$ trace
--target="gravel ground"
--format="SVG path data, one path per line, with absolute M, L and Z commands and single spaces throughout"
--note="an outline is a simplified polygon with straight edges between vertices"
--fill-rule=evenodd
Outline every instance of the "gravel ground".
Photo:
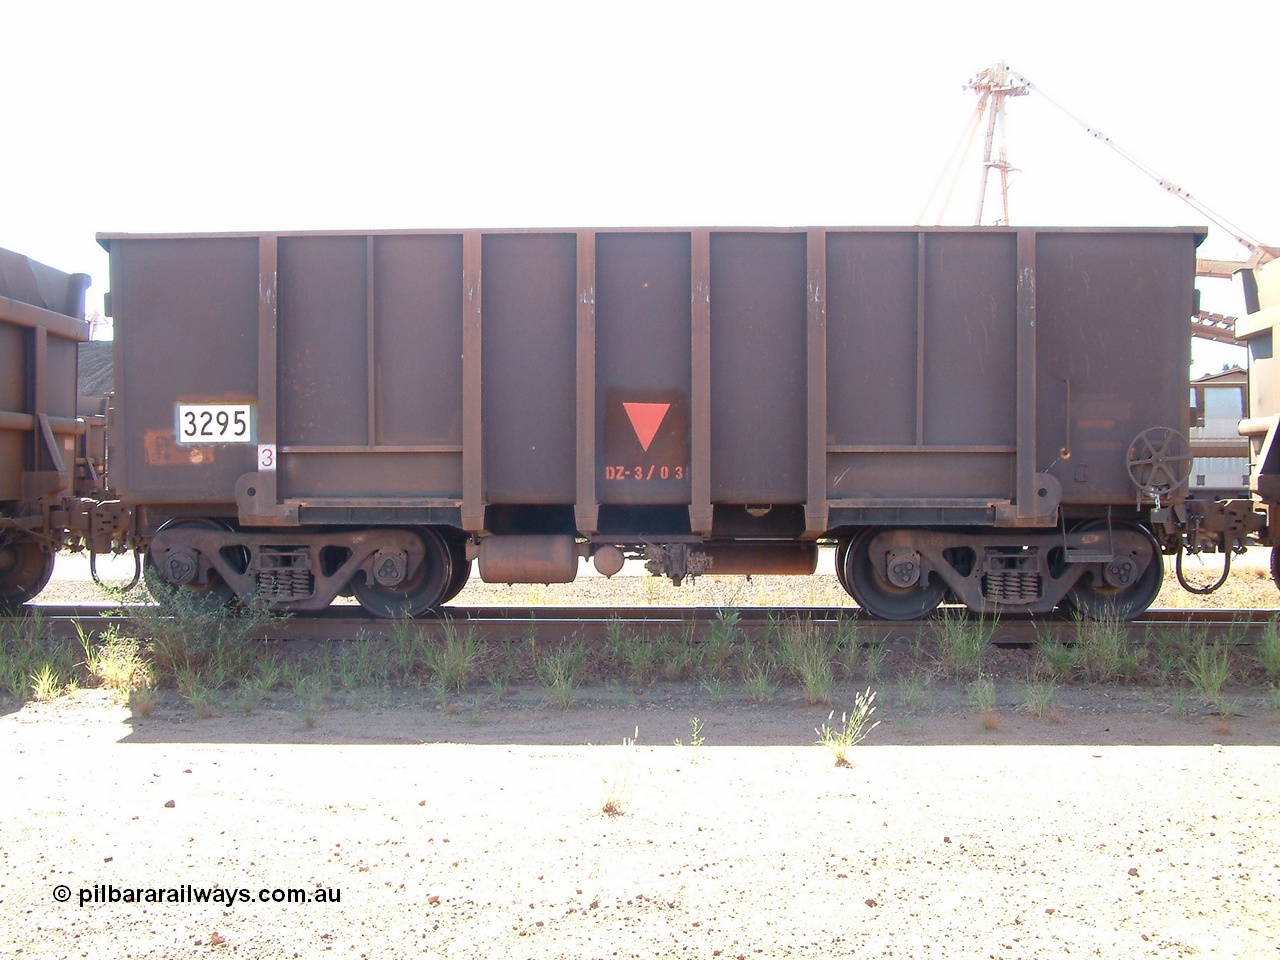
M 93 692 L 0 716 L 0 946 L 22 957 L 312 957 L 754 957 L 759 956 L 1038 957 L 1274 957 L 1280 921 L 1280 751 L 1274 719 L 1244 720 L 1227 736 L 1202 721 L 1091 711 L 1072 712 L 1060 725 L 1014 716 L 986 733 L 969 717 L 939 711 L 909 726 L 885 722 L 839 769 L 810 732 L 822 712 L 802 705 L 704 709 L 703 745 L 689 746 L 688 704 L 494 709 L 474 718 L 421 705 L 370 711 L 331 711 L 309 729 L 293 714 L 270 712 L 197 721 L 175 708 L 136 720 L 103 694 Z M 142 888 L 187 888 L 246 890 L 237 903 L 91 902 Z M 321 891 L 340 902 L 258 903 L 259 892 L 279 887 Z
M 1234 691 L 1246 714 L 1229 720 L 1193 710 L 1180 717 L 1153 691 L 1124 687 L 1066 687 L 1052 722 L 1019 712 L 1013 684 L 999 691 L 1000 723 L 987 730 L 960 696 L 937 691 L 928 709 L 910 711 L 884 691 L 880 724 L 843 769 L 814 739 L 829 710 L 785 694 L 771 705 L 713 704 L 691 684 L 585 690 L 569 711 L 549 710 L 533 690 L 441 710 L 433 697 L 405 692 L 367 709 L 330 709 L 308 720 L 286 704 L 199 720 L 172 692 L 145 718 L 96 690 L 0 713 L 0 952 L 21 957 L 553 957 L 1186 957 L 1280 957 L 1280 723 L 1263 690 Z M 85 585 L 60 576 L 49 602 L 82 597 Z M 271 890 L 306 890 L 306 903 L 270 903 Z M 194 902 L 195 892 L 217 888 L 237 902 Z M 708 580 L 703 589 L 761 590 Z M 693 746 L 692 717 L 700 717 L 702 744 Z M 187 902 L 148 902 L 155 891 Z M 826 589 L 816 578 L 794 589 Z

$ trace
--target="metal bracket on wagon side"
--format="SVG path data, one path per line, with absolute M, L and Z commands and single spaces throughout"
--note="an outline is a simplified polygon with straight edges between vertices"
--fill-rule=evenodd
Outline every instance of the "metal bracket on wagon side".
M 1033 493 L 1034 497 L 1029 510 L 1026 504 L 1008 503 L 998 503 L 995 507 L 995 526 L 1000 527 L 1040 527 L 1055 526 L 1058 521 L 1058 514 L 1062 493 L 1061 484 L 1057 478 L 1047 473 L 1036 473 L 1033 478 Z
M 277 501 L 277 484 L 275 471 L 261 471 L 242 475 L 236 482 L 235 495 L 241 526 L 299 526 L 299 506 L 296 502 L 282 504 Z

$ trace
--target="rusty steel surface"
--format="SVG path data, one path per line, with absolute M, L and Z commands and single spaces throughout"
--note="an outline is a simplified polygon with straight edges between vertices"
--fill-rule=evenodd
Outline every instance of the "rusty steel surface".
M 0 249 L 0 517 L 36 510 L 38 499 L 69 487 L 75 464 L 76 436 L 83 431 L 76 419 L 77 344 L 88 339 L 84 302 L 90 278 L 83 274 L 68 274 L 11 251 Z
M 445 524 L 477 533 L 793 538 L 869 523 L 1052 526 L 1059 506 L 1086 514 L 1135 502 L 1123 455 L 1134 436 L 1153 425 L 1187 430 L 1186 376 L 1198 230 L 818 227 L 100 236 L 111 253 L 117 373 L 121 378 L 114 484 L 130 502 L 148 505 L 157 520 L 200 506 L 255 524 Z M 245 405 L 252 411 L 250 443 L 180 442 L 178 405 Z
M 14 607 L 36 597 L 52 575 L 55 551 L 64 541 L 68 503 L 79 490 L 97 486 L 84 440 L 87 424 L 77 416 L 78 347 L 90 334 L 84 319 L 84 299 L 91 278 L 83 274 L 68 274 L 6 250 L 0 250 L 0 610 Z
M 7 299 L 69 318 L 83 320 L 85 315 L 85 293 L 92 279 L 86 274 L 69 274 L 12 251 L 0 249 L 0 295 Z M 66 329 L 79 330 L 75 326 Z

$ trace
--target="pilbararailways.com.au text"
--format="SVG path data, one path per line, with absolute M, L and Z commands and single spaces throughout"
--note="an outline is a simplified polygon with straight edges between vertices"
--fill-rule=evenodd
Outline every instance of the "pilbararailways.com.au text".
M 341 889 L 320 887 L 312 888 L 237 888 L 221 886 L 203 887 L 188 884 L 171 887 L 123 887 L 112 884 L 98 884 L 76 890 L 79 907 L 112 904 L 213 904 L 229 907 L 239 904 L 258 903 L 301 904 L 336 904 L 341 902 Z M 71 899 L 71 889 L 65 885 L 59 885 L 53 890 L 54 900 L 64 903 Z

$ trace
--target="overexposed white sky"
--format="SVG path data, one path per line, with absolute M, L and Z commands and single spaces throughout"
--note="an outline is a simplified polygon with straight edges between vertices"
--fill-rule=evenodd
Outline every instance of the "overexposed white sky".
M 93 235 L 114 232 L 542 226 L 909 224 L 916 222 L 977 104 L 965 82 L 1001 58 L 1060 103 L 1263 242 L 1280 245 L 1280 197 L 1271 174 L 1280 151 L 1272 61 L 1280 4 L 1255 4 L 1225 15 L 1194 3 L 1096 2 L 1010 4 L 817 2 L 382 2 L 59 3 L 6 4 L 0 82 L 6 92 L 5 147 L 0 153 L 0 244 L 65 270 L 92 273 L 91 307 L 107 286 L 107 261 Z M 1014 224 L 1162 226 L 1205 222 L 1034 93 L 1011 101 L 1008 114 Z M 965 171 L 947 222 L 972 223 L 979 174 L 976 158 Z M 1205 281 L 1204 308 L 1230 314 L 1242 309 L 1233 283 Z M 1245 250 L 1214 228 L 1201 255 L 1243 258 Z M 1197 345 L 1199 367 L 1221 365 Z

